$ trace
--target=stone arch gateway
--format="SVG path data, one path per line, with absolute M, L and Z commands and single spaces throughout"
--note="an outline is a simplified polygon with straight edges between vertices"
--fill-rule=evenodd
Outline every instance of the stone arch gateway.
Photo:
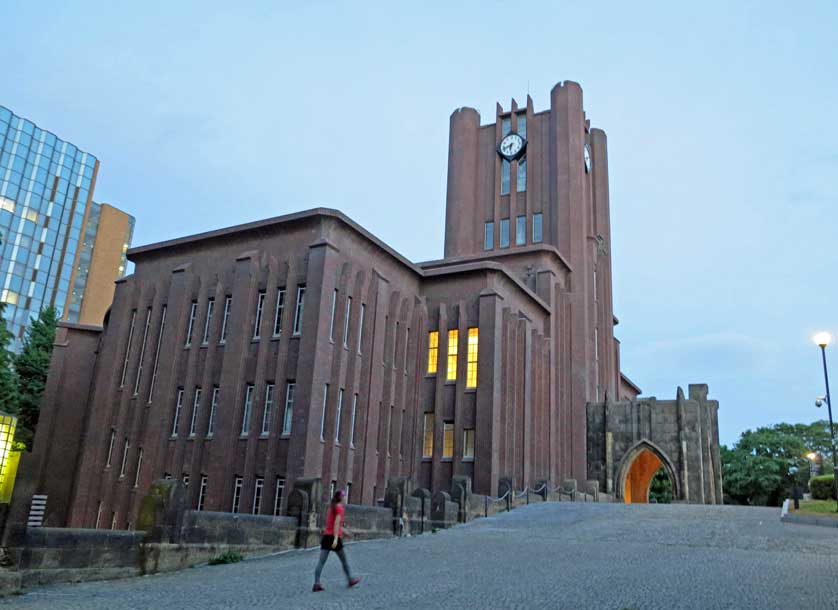
M 676 400 L 658 400 L 654 397 L 592 403 L 587 404 L 587 435 L 588 479 L 597 481 L 601 490 L 614 496 L 619 501 L 637 503 L 647 502 L 651 477 L 662 466 L 671 479 L 673 487 L 673 501 L 697 504 L 721 504 L 723 500 L 720 456 L 718 436 L 718 401 L 707 399 L 708 387 L 703 384 L 689 385 L 689 396 L 685 397 L 683 390 L 678 387 Z

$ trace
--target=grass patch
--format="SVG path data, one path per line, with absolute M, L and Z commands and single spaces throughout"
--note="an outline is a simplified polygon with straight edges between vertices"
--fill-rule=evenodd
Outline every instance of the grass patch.
M 243 560 L 244 558 L 242 554 L 236 551 L 227 551 L 209 560 L 209 565 L 213 565 L 230 564 L 239 562 Z
M 808 500 L 800 502 L 800 508 L 794 511 L 792 503 L 792 512 L 799 514 L 808 514 L 838 518 L 838 512 L 836 512 L 836 500 Z

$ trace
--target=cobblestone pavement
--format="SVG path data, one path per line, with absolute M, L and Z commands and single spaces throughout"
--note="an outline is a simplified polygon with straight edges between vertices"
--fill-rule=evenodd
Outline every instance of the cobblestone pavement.
M 724 507 L 550 503 L 533 505 L 445 531 L 409 538 L 360 542 L 346 546 L 350 563 L 365 582 L 347 591 L 336 556 L 330 559 L 323 573 L 324 593 L 310 593 L 316 550 L 295 551 L 231 565 L 198 567 L 177 573 L 116 581 L 35 588 L 22 596 L 0 599 L 0 608 L 120 610 L 261 609 L 486 609 L 615 610 L 690 609 L 829 610 L 838 608 L 838 529 L 786 524 L 779 522 L 779 509 Z

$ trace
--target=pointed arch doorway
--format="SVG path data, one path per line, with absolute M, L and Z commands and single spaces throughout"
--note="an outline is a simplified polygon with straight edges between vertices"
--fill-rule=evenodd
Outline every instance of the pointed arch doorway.
M 681 498 L 679 482 L 672 462 L 659 448 L 649 441 L 640 441 L 625 454 L 618 471 L 618 496 L 626 503 L 648 503 L 651 484 L 655 475 L 659 470 L 663 469 L 672 484 L 673 499 Z

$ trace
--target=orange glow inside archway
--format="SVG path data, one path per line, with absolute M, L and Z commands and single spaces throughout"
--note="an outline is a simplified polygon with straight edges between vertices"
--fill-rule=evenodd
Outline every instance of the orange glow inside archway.
M 657 471 L 664 465 L 657 455 L 648 449 L 645 449 L 635 457 L 629 470 L 626 476 L 624 488 L 624 501 L 627 503 L 648 503 L 649 495 L 649 491 L 652 479 Z

